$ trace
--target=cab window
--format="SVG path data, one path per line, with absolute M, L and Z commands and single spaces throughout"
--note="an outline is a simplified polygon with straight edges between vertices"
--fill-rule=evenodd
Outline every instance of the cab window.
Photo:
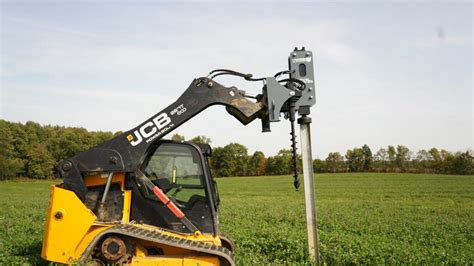
M 200 157 L 198 152 L 194 147 L 185 144 L 167 143 L 162 143 L 149 158 L 148 162 L 142 171 L 146 174 L 146 176 L 169 196 L 185 207 L 192 201 L 205 198 L 205 187 L 203 170 Z

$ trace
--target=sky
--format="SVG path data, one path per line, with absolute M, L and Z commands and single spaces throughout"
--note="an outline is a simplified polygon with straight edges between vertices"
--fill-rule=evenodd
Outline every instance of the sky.
M 17 122 L 35 121 L 44 124 L 83 127 L 89 130 L 112 131 L 126 131 L 138 125 L 176 100 L 195 77 L 205 76 L 211 69 L 228 68 L 260 76 L 269 76 L 287 68 L 287 57 L 296 45 L 312 51 L 315 58 L 316 104 L 312 109 L 312 140 L 313 158 L 325 159 L 329 152 L 337 151 L 345 154 L 346 150 L 368 144 L 374 152 L 388 145 L 405 145 L 414 151 L 436 147 L 456 152 L 473 148 L 473 53 L 472 38 L 473 2 L 429 2 L 366 1 L 350 2 L 283 2 L 279 1 L 251 2 L 181 2 L 107 1 L 99 3 L 88 1 L 1 1 L 1 59 L 0 119 Z M 234 141 L 248 146 L 249 153 L 259 150 L 273 156 L 281 149 L 290 147 L 290 124 L 285 120 L 272 124 L 272 133 L 261 133 L 261 124 L 257 121 L 245 127 L 229 115 L 222 106 L 209 108 L 173 132 L 189 138 L 200 134 L 211 138 L 213 146 L 223 146 Z M 263 84 L 244 82 L 236 78 L 223 78 L 218 81 L 227 86 L 235 86 L 252 94 L 258 94 Z

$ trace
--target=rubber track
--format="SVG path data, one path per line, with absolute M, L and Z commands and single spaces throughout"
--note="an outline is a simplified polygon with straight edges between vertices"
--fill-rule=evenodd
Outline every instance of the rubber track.
M 99 240 L 106 234 L 118 234 L 153 242 L 174 247 L 185 249 L 207 254 L 216 256 L 227 263 L 223 265 L 235 266 L 234 254 L 227 248 L 211 244 L 185 239 L 163 234 L 158 231 L 146 229 L 128 224 L 123 224 L 121 225 L 114 226 L 102 232 L 93 239 L 81 257 L 81 261 L 85 261 L 87 259 Z

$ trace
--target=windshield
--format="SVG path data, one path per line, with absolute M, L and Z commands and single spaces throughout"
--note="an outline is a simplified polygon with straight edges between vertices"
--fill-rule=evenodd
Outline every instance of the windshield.
M 171 143 L 162 143 L 149 158 L 147 164 L 142 170 L 149 179 L 171 198 L 184 207 L 192 207 L 193 202 L 197 200 L 205 201 L 205 188 L 203 171 L 199 154 L 197 150 L 191 146 Z
M 200 150 L 193 145 L 187 143 L 160 141 L 148 154 L 141 167 L 136 171 L 134 188 L 140 192 L 133 194 L 132 205 L 132 215 L 135 220 L 146 220 L 153 225 L 179 232 L 192 233 L 193 229 L 186 226 L 177 214 L 176 207 L 180 210 L 191 223 L 203 233 L 215 233 L 215 222 L 212 203 L 208 194 L 209 185 L 206 179 L 208 175 L 206 162 L 203 157 Z M 164 193 L 172 204 L 170 208 L 158 194 Z M 160 189 L 159 193 L 155 190 L 155 186 Z

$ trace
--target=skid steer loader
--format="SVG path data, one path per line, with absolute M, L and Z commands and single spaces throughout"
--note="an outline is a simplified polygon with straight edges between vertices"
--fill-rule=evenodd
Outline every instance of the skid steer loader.
M 262 131 L 270 132 L 270 123 L 279 121 L 281 112 L 291 121 L 291 137 L 294 155 L 295 187 L 299 186 L 294 129 L 295 113 L 306 118 L 315 102 L 312 53 L 303 49 L 294 49 L 289 58 L 289 69 L 271 77 L 255 78 L 251 75 L 225 69 L 214 70 L 206 77 L 196 78 L 176 101 L 138 126 L 99 145 L 60 162 L 55 169 L 57 176 L 63 179 L 63 183 L 52 186 L 50 202 L 45 224 L 45 230 L 41 256 L 46 260 L 59 263 L 127 264 L 147 265 L 234 265 L 234 243 L 220 233 L 218 220 L 219 194 L 209 166 L 209 158 L 212 154 L 211 146 L 182 141 L 163 140 L 163 137 L 208 107 L 214 105 L 224 105 L 229 113 L 245 125 L 257 119 L 262 120 Z M 250 81 L 263 81 L 262 93 L 256 96 L 247 95 L 245 91 L 219 84 L 215 79 L 222 75 L 234 75 Z

